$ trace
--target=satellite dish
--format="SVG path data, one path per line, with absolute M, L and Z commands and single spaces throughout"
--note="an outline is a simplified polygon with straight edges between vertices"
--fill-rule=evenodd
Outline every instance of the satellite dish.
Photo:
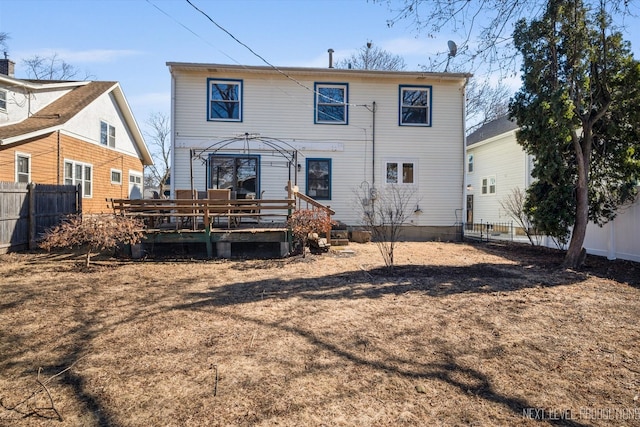
M 455 42 L 451 40 L 448 41 L 449 55 L 451 57 L 455 57 L 457 53 L 457 46 Z

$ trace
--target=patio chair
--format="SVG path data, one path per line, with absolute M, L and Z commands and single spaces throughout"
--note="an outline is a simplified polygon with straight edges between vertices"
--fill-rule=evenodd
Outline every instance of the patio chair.
M 194 231 L 196 228 L 196 222 L 198 211 L 197 209 L 192 210 L 193 216 L 179 216 L 176 222 L 177 227 L 179 223 L 183 228 L 192 228 Z M 175 193 L 175 198 L 178 200 L 194 200 L 194 201 L 198 199 L 198 194 L 197 190 L 183 189 L 177 189 Z
M 208 189 L 207 192 L 207 198 L 210 200 L 224 200 L 231 201 L 231 189 Z M 232 226 L 231 212 L 230 207 L 226 213 L 228 226 Z M 216 212 L 216 217 L 215 217 L 220 225 L 220 217 L 224 215 L 224 212 Z

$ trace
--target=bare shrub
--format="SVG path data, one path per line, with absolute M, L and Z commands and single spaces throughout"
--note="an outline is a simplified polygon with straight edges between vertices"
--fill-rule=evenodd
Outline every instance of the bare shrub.
M 143 236 L 143 222 L 133 218 L 108 214 L 87 216 L 73 214 L 68 216 L 59 224 L 46 232 L 39 246 L 49 251 L 54 248 L 64 248 L 71 249 L 86 248 L 86 259 L 85 266 L 89 266 L 92 253 L 98 253 L 116 248 L 120 244 L 137 244 Z
M 394 252 L 400 237 L 403 226 L 407 221 L 412 213 L 410 206 L 414 197 L 415 190 L 411 188 L 397 185 L 390 185 L 379 191 L 375 189 L 370 190 L 367 188 L 356 191 L 358 206 L 361 210 L 363 226 L 372 233 L 372 238 L 383 258 L 387 268 L 393 269 L 394 263 Z
M 524 207 L 526 198 L 526 192 L 518 187 L 514 187 L 511 191 L 500 203 L 501 206 L 507 213 L 524 231 L 531 244 L 534 246 L 540 245 L 541 241 L 540 236 L 532 222 Z
M 291 230 L 296 241 L 301 245 L 304 258 L 306 252 L 306 248 L 309 243 L 309 239 L 310 235 L 330 230 L 335 221 L 331 220 L 330 216 L 323 210 L 317 209 L 299 209 L 292 213 L 287 221 L 287 225 Z

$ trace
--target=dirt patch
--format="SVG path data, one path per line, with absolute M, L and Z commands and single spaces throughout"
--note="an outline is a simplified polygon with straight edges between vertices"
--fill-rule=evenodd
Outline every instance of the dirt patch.
M 640 425 L 640 272 L 638 264 L 588 257 L 586 268 L 578 272 L 561 269 L 562 254 L 553 250 L 508 244 L 401 243 L 396 251 L 396 269 L 387 271 L 374 243 L 350 245 L 352 252 L 269 260 L 175 260 L 130 262 L 103 258 L 86 271 L 79 257 L 47 254 L 0 255 L 0 426 L 59 426 L 352 426 L 443 425 L 506 426 L 561 425 Z

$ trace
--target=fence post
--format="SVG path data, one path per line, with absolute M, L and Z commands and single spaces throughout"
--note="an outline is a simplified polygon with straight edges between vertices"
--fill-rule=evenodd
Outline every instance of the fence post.
M 82 184 L 78 184 L 76 188 L 76 200 L 77 214 L 82 214 L 82 198 L 83 200 L 82 193 Z
M 29 202 L 28 211 L 28 217 L 29 239 L 28 248 L 31 250 L 35 249 L 36 239 L 36 205 L 35 189 L 36 185 L 33 183 L 29 183 L 27 187 L 28 191 L 28 198 Z

